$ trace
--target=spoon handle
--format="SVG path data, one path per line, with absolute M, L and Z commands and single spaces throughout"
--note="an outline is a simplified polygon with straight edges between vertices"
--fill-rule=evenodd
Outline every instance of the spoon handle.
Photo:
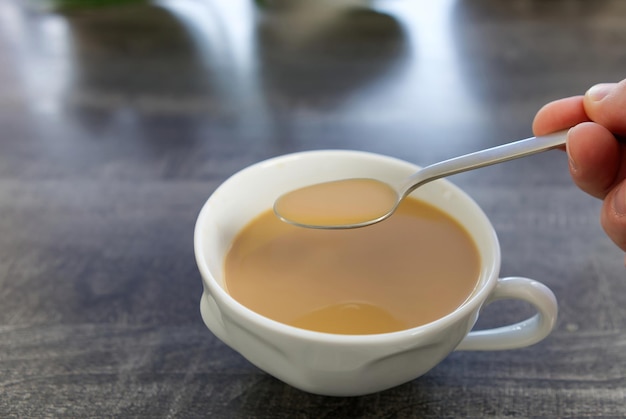
M 453 158 L 425 167 L 409 177 L 402 191 L 403 198 L 418 187 L 426 183 L 440 178 L 483 167 L 519 158 L 556 148 L 565 144 L 568 130 L 563 130 L 551 134 L 529 138 L 494 147 Z

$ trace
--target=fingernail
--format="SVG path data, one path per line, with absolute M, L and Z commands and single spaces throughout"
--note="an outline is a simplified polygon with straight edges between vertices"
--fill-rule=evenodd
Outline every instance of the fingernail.
M 576 163 L 570 152 L 569 142 L 567 143 L 566 144 L 566 153 L 567 153 L 570 170 L 573 172 L 576 172 L 578 168 Z M 568 133 L 568 138 L 569 136 L 569 131 Z
M 569 155 L 569 151 L 568 153 L 568 160 L 571 173 L 572 172 L 577 172 L 578 169 L 576 163 L 573 158 Z
M 600 101 L 610 93 L 613 89 L 615 85 L 614 83 L 600 83 L 602 84 L 597 84 L 593 86 L 586 92 L 586 96 L 587 96 L 593 101 Z
M 618 188 L 613 197 L 613 208 L 616 214 L 621 215 L 626 215 L 626 182 L 622 182 L 622 183 Z

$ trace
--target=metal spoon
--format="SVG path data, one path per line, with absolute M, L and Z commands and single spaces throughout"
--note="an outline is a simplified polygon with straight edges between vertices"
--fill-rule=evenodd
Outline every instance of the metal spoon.
M 274 211 L 281 220 L 296 225 L 309 228 L 334 229 L 347 229 L 367 226 L 381 221 L 389 217 L 394 213 L 401 201 L 417 188 L 427 183 L 440 178 L 553 149 L 566 144 L 567 129 L 544 136 L 533 137 L 457 157 L 427 166 L 408 177 L 401 187 L 396 189 L 386 183 L 371 179 L 347 179 L 317 184 L 292 191 L 278 198 L 274 205 Z M 369 194 L 374 192 L 387 197 L 385 203 L 377 209 L 358 214 L 341 214 L 342 206 L 342 196 L 349 195 L 350 203 L 361 202 L 367 206 Z M 289 209 L 288 203 L 296 201 L 304 196 L 309 199 L 314 196 L 314 208 L 307 207 L 308 215 Z M 362 181 L 369 181 L 374 188 L 363 188 L 360 194 L 351 188 Z M 334 189 L 339 192 L 331 197 L 326 191 Z M 347 188 L 349 194 L 345 193 Z

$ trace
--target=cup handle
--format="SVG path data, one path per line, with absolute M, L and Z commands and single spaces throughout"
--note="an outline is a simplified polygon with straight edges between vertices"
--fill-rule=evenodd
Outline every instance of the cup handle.
M 552 291 L 541 283 L 527 278 L 517 277 L 498 279 L 496 287 L 486 302 L 486 305 L 498 300 L 507 299 L 516 299 L 525 301 L 533 305 L 537 309 L 537 314 L 521 322 L 506 326 L 490 329 L 470 332 L 460 343 L 456 350 L 500 350 L 520 348 L 532 345 L 544 339 L 552 330 L 556 322 L 558 307 L 556 299 Z

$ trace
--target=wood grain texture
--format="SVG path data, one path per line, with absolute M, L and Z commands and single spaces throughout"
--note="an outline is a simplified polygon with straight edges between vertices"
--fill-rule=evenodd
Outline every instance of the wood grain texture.
M 291 21 L 276 1 L 259 10 L 252 2 L 182 1 L 72 11 L 69 15 L 36 11 L 15 0 L 0 0 L 0 401 L 0 417 L 279 418 L 625 417 L 626 413 L 626 277 L 622 253 L 604 235 L 598 221 L 600 203 L 577 190 L 570 182 L 565 154 L 555 151 L 453 177 L 485 210 L 497 230 L 503 251 L 502 276 L 529 276 L 553 288 L 561 307 L 556 329 L 546 340 L 530 348 L 499 352 L 455 352 L 425 376 L 386 392 L 355 398 L 320 397 L 301 392 L 263 373 L 214 337 L 201 322 L 198 305 L 202 286 L 193 253 L 193 228 L 198 211 L 211 192 L 232 173 L 262 159 L 294 151 L 329 148 L 359 149 L 399 157 L 421 165 L 528 136 L 534 114 L 546 101 L 582 93 L 594 83 L 626 78 L 626 2 L 619 0 L 578 1 L 562 0 L 473 0 L 351 2 L 332 11 L 333 20 L 317 22 L 309 33 L 304 21 Z M 477 327 L 491 327 L 522 319 L 532 313 L 524 303 L 498 302 L 486 308 Z

